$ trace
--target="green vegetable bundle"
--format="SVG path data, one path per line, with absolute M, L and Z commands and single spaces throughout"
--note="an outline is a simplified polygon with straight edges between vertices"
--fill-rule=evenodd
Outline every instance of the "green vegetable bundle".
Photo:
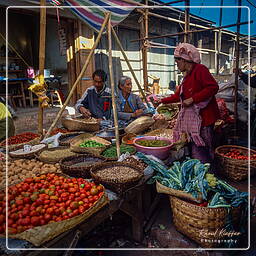
M 110 147 L 103 151 L 101 155 L 107 158 L 117 158 L 117 150 L 116 146 L 110 146 Z M 120 153 L 122 154 L 128 152 L 131 154 L 135 152 L 135 148 L 132 146 L 122 144 L 121 146 L 120 144 Z
M 92 147 L 90 148 L 97 147 L 101 147 L 105 146 L 104 144 L 97 142 L 93 140 L 88 140 L 78 145 L 81 147 Z

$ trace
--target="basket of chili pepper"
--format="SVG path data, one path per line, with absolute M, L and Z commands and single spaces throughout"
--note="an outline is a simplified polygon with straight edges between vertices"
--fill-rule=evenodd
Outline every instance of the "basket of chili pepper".
M 11 150 L 19 149 L 22 145 L 28 144 L 31 145 L 35 145 L 39 143 L 40 141 L 40 135 L 35 133 L 30 132 L 26 132 L 24 133 L 23 133 L 13 136 L 10 137 L 0 143 L 0 147 L 6 147 L 6 143 L 8 145 L 8 149 Z
M 224 145 L 217 148 L 216 147 L 215 153 L 217 166 L 219 170 L 219 171 L 232 180 L 239 181 L 247 178 L 248 176 L 248 167 L 250 164 L 250 175 L 252 176 L 256 174 L 256 151 L 245 147 L 234 145 Z M 250 159 L 249 156 L 249 152 L 250 154 Z

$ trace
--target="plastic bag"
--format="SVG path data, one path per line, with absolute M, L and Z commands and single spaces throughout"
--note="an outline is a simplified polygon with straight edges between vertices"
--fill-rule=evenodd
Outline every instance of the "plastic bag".
M 58 141 L 59 137 L 63 134 L 59 132 L 60 133 L 58 133 L 55 135 L 48 138 L 42 140 L 41 143 L 43 143 L 48 144 L 48 148 L 52 148 L 60 146 L 59 145 L 59 139 Z

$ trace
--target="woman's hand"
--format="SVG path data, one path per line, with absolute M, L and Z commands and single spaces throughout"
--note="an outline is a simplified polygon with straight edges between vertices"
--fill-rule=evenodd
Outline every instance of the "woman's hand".
M 191 98 L 193 97 L 189 98 L 183 101 L 183 106 L 186 107 L 190 106 L 193 102 L 193 98 Z
M 80 107 L 80 109 L 79 110 L 82 115 L 86 118 L 90 118 L 91 116 L 91 112 L 87 109 L 84 107 Z
M 136 117 L 140 116 L 143 112 L 143 110 L 141 109 L 139 109 L 135 111 L 132 115 L 132 117 Z

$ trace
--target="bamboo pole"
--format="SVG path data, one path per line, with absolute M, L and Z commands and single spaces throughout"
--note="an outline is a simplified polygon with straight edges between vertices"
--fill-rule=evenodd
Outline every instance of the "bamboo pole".
M 185 31 L 184 38 L 184 42 L 187 43 L 189 42 L 189 37 L 188 39 L 189 35 L 188 33 L 189 29 L 189 9 L 188 5 L 189 7 L 189 2 L 190 2 L 189 0 L 185 0 L 185 4 L 187 7 L 185 9 Z
M 238 83 L 239 67 L 239 63 L 240 51 L 239 47 L 240 47 L 239 39 L 240 29 L 240 25 L 237 25 L 237 30 L 236 47 L 236 64 L 235 81 L 235 98 L 234 107 L 235 125 L 235 137 L 236 135 L 237 129 L 238 111 L 237 107 L 238 99 Z M 241 8 L 238 8 L 238 11 L 237 24 L 239 24 L 241 19 Z M 241 0 L 238 1 L 238 6 L 241 7 Z
M 105 27 L 109 19 L 109 13 L 107 13 L 101 28 L 96 39 L 94 44 L 92 48 L 80 73 L 71 89 L 67 98 L 62 107 L 58 113 L 55 119 L 49 129 L 45 137 L 47 138 L 50 134 L 50 133 L 57 123 L 66 107 L 74 92 L 86 69 L 88 67 L 90 60 L 94 53 L 94 51 L 97 46 L 99 42 Z
M 217 27 L 203 28 L 205 29 L 193 30 L 187 31 L 187 33 L 195 33 L 214 30 L 225 28 L 241 25 L 248 24 L 248 22 L 240 22 L 238 23 Z M 159 36 L 154 36 L 146 38 L 140 38 L 129 41 L 131 42 L 135 42 L 147 39 L 153 39 L 167 37 L 171 37 L 185 34 L 185 32 L 176 32 L 178 33 L 167 34 Z M 252 19 L 249 23 L 253 23 Z M 180 23 L 182 23 L 181 21 Z
M 139 82 L 134 72 L 130 63 L 126 54 L 118 37 L 115 31 L 111 25 L 112 32 L 119 47 L 127 64 L 130 71 L 140 91 L 142 95 L 142 96 L 146 103 L 149 108 L 150 106 L 150 105 L 147 100 L 143 90 L 141 87 Z
M 148 49 L 146 45 L 147 41 L 148 40 L 144 40 L 143 42 L 142 51 L 143 71 L 143 76 L 144 86 L 144 90 L 148 91 L 148 71 L 147 66 L 148 60 L 147 56 L 148 58 L 147 52 L 148 54 Z M 143 16 L 144 24 L 144 29 L 143 33 L 145 38 L 149 37 L 148 36 L 148 8 L 145 8 L 145 11 Z M 145 0 L 145 4 L 148 5 L 148 0 Z
M 117 156 L 119 159 L 120 155 L 120 142 L 118 122 L 118 118 L 116 104 L 115 90 L 113 73 L 113 69 L 112 52 L 112 46 L 111 27 L 111 18 L 109 18 L 108 25 L 108 35 L 109 53 L 109 59 L 108 57 L 109 65 L 109 69 L 111 88 L 112 101 L 113 111 L 114 120 L 115 130 L 116 146 L 117 152 Z
M 42 8 L 44 6 L 46 6 L 46 0 L 40 0 L 40 7 L 41 5 L 40 12 L 40 31 L 39 50 L 39 75 L 44 75 L 45 59 L 45 47 L 46 27 L 46 7 Z M 44 112 L 40 102 L 38 101 L 39 106 L 38 119 L 38 132 L 39 134 L 43 134 L 43 114 Z

